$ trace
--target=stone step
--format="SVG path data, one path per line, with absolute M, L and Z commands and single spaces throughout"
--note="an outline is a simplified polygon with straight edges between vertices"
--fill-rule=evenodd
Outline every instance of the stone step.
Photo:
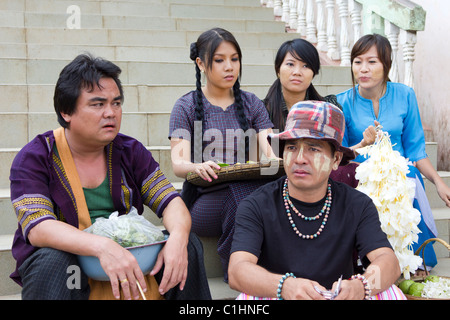
M 151 62 L 129 61 L 115 61 L 122 70 L 121 79 L 124 84 L 147 85 L 174 84 L 190 85 L 195 84 L 195 70 L 192 62 Z M 0 69 L 4 71 L 0 76 L 0 84 L 55 84 L 61 71 L 71 60 L 29 59 L 0 59 Z M 244 85 L 248 85 L 271 84 L 274 80 L 274 73 L 272 65 L 260 65 L 247 63 L 243 67 L 243 71 L 241 82 Z
M 70 61 L 78 54 L 86 52 L 90 52 L 96 56 L 104 57 L 116 61 L 133 61 L 137 62 L 154 61 L 152 62 L 193 63 L 189 58 L 189 53 L 187 47 L 137 46 L 122 46 L 72 45 L 38 44 L 11 43 L 0 43 L 0 59 L 62 59 Z M 276 49 L 248 48 L 242 48 L 243 57 L 251 57 L 252 64 L 261 64 L 272 65 L 276 54 Z
M 123 0 L 101 1 L 73 0 L 3 0 L 0 4 L 0 11 L 12 11 L 30 13 L 67 13 L 69 6 L 75 5 L 79 7 L 81 14 L 115 15 L 119 12 L 124 15 L 141 16 L 143 15 L 156 17 L 174 15 L 178 10 L 187 6 L 196 7 L 199 5 L 207 8 L 212 7 L 212 9 L 204 9 L 203 13 L 211 14 L 214 13 L 214 7 L 220 6 L 226 8 L 229 13 L 233 13 L 232 9 L 238 10 L 242 8 L 249 9 L 254 9 L 253 13 L 264 10 L 265 11 L 271 11 L 270 19 L 273 19 L 273 10 L 268 9 L 261 6 L 258 0 L 239 0 L 241 1 L 208 0 L 207 2 L 200 0 L 146 0 L 138 1 L 134 0 L 128 1 Z M 249 10 L 248 14 L 252 14 Z M 235 15 L 239 16 L 237 12 Z
M 123 112 L 171 112 L 174 104 L 178 98 L 190 91 L 195 89 L 195 84 L 151 85 L 133 85 L 123 84 L 123 87 L 125 99 L 123 107 Z M 28 85 L 24 84 L 0 84 L 0 94 L 3 102 L 0 106 L 0 114 L 28 113 L 54 113 L 53 100 L 55 84 L 49 84 Z M 349 84 L 335 84 L 319 83 L 318 78 L 314 80 L 315 88 L 324 96 L 341 92 L 349 88 Z M 270 82 L 266 84 L 242 84 L 240 89 L 254 93 L 259 99 L 264 99 L 270 86 Z M 275 78 L 275 72 L 273 71 L 274 80 Z M 195 74 L 190 74 L 193 78 Z
M 158 61 L 138 60 L 144 57 L 125 60 L 114 60 L 106 56 L 104 57 L 114 62 L 122 69 L 121 80 L 123 84 L 142 85 L 193 85 L 195 77 L 195 70 L 192 61 Z M 0 85 L 36 85 L 55 84 L 61 71 L 72 59 L 51 59 L 1 58 L 0 67 L 3 71 L 0 75 Z M 243 60 L 241 85 L 251 85 L 272 84 L 275 78 L 273 64 L 271 60 L 271 49 L 267 49 L 259 54 L 259 58 L 252 61 L 251 57 L 246 58 L 250 61 Z M 330 85 L 351 85 L 351 75 L 348 68 L 337 66 L 323 66 L 320 73 L 314 79 L 314 83 L 318 83 Z M 82 51 L 72 53 L 74 57 Z
M 233 32 L 254 32 L 260 30 L 266 32 L 284 32 L 285 26 L 284 22 L 266 19 L 268 15 L 273 15 L 272 11 L 259 11 L 254 8 L 228 8 L 231 10 L 223 10 L 222 6 L 213 7 L 214 10 L 204 6 L 192 7 L 192 10 L 201 11 L 213 11 L 211 15 L 204 14 L 197 17 L 209 17 L 200 19 L 191 16 L 190 10 L 185 10 L 191 6 L 180 5 L 172 9 L 176 13 L 169 15 L 160 15 L 156 12 L 150 15 L 135 16 L 133 15 L 104 15 L 80 14 L 79 29 L 99 29 L 103 28 L 112 29 L 137 30 L 160 30 L 164 31 L 177 30 L 185 30 L 200 31 L 219 26 Z M 57 28 L 62 29 L 66 28 L 70 29 L 71 20 L 70 15 L 63 13 L 29 13 L 5 11 L 0 11 L 0 27 L 32 28 L 36 27 L 43 28 Z M 254 12 L 248 19 L 244 19 L 242 14 L 246 14 Z M 225 13 L 222 15 L 217 15 L 216 10 L 221 10 Z M 188 12 L 183 15 L 183 10 Z
M 160 30 L 131 30 L 109 29 L 104 28 L 98 29 L 69 29 L 47 28 L 17 28 L 5 26 L 7 27 L 0 27 L 0 35 L 1 33 L 0 43 L 19 44 L 45 44 L 52 45 L 57 44 L 61 46 L 67 45 L 96 46 L 135 46 L 139 47 L 143 46 L 162 47 L 184 47 L 188 49 L 191 43 L 195 41 L 202 32 L 208 28 L 193 31 L 189 30 L 173 31 L 167 30 L 163 32 Z M 298 37 L 298 34 L 292 33 L 267 32 L 261 33 L 256 30 L 253 32 L 232 32 L 242 48 L 278 49 L 282 42 Z

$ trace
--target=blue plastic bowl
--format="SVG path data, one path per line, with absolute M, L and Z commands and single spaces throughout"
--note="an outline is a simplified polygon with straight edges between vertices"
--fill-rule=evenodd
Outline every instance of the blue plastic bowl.
M 162 241 L 147 245 L 131 247 L 125 248 L 133 254 L 137 261 L 144 275 L 148 274 L 153 268 L 155 264 L 158 255 L 168 238 L 168 235 L 165 235 L 165 239 Z M 100 281 L 109 281 L 109 278 L 101 266 L 100 262 L 98 258 L 94 256 L 85 256 L 77 255 L 80 266 L 83 271 L 89 278 Z

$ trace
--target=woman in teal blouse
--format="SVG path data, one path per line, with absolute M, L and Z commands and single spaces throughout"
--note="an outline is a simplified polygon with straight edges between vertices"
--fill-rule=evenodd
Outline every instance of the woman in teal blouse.
M 423 188 L 422 174 L 435 185 L 438 193 L 442 200 L 450 207 L 450 189 L 440 177 L 432 165 L 425 151 L 425 140 L 416 97 L 413 89 L 403 84 L 390 82 L 388 76 L 392 61 L 391 56 L 392 50 L 389 42 L 384 36 L 374 34 L 364 36 L 355 43 L 351 55 L 353 84 L 358 84 L 350 89 L 337 95 L 338 102 L 342 105 L 346 122 L 346 128 L 343 145 L 350 146 L 355 150 L 374 142 L 374 125 L 382 124 L 383 131 L 388 132 L 394 149 L 411 161 L 409 177 L 416 180 L 416 193 L 413 206 L 422 213 L 422 220 L 418 226 L 421 231 L 418 243 L 413 245 L 414 250 L 427 239 L 438 236 L 429 204 Z M 426 265 L 432 267 L 436 265 L 437 260 L 432 246 L 427 246 L 425 250 Z M 354 161 L 363 162 L 366 158 L 359 156 Z

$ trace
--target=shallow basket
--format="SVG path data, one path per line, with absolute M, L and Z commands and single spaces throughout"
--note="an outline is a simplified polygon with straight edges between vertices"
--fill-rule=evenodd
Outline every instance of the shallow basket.
M 423 282 L 425 279 L 429 274 L 426 265 L 423 253 L 424 253 L 425 248 L 428 244 L 436 241 L 444 246 L 450 251 L 450 246 L 448 243 L 441 239 L 437 238 L 431 238 L 427 240 L 416 250 L 415 255 L 422 255 L 422 257 L 424 268 L 426 275 L 424 276 L 417 276 L 411 277 L 411 281 L 412 280 L 416 282 Z M 450 300 L 450 299 L 433 298 L 419 297 L 414 296 L 407 294 L 405 294 L 408 300 Z M 437 275 L 441 278 L 443 278 L 450 279 L 449 277 Z
M 223 167 L 219 170 L 214 170 L 218 177 L 210 182 L 204 180 L 195 173 L 191 172 L 187 174 L 187 181 L 197 186 L 206 187 L 214 185 L 219 183 L 243 180 L 268 179 L 275 179 L 284 175 L 285 173 L 282 160 L 276 160 L 272 161 L 241 164 L 239 163 Z
M 133 254 L 137 261 L 144 275 L 148 274 L 153 268 L 155 264 L 158 255 L 168 238 L 168 235 L 165 235 L 165 240 L 146 245 L 130 247 L 125 248 Z M 109 278 L 101 266 L 100 262 L 98 258 L 94 256 L 85 256 L 77 255 L 80 266 L 83 271 L 89 278 L 100 281 L 109 281 Z

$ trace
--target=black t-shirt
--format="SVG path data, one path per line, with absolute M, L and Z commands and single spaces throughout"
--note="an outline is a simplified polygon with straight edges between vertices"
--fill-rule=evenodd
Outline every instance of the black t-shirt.
M 330 290 L 332 285 L 342 274 L 344 279 L 349 278 L 353 273 L 353 254 L 355 247 L 361 257 L 378 248 L 385 247 L 391 247 L 386 235 L 381 229 L 377 210 L 371 199 L 363 193 L 344 184 L 330 180 L 332 191 L 332 202 L 328 220 L 322 232 L 316 239 L 301 239 L 293 230 L 287 216 L 282 195 L 283 186 L 286 176 L 261 187 L 241 202 L 236 213 L 235 228 L 231 252 L 240 251 L 250 252 L 258 257 L 258 264 L 271 272 L 282 274 L 292 272 L 297 277 L 314 280 Z M 294 222 L 302 234 L 313 234 L 317 232 L 325 214 L 319 219 L 312 221 L 306 221 L 301 219 L 291 210 Z M 320 201 L 311 204 L 302 202 L 290 197 L 291 201 L 298 210 L 306 216 L 315 216 L 323 206 L 325 198 Z

